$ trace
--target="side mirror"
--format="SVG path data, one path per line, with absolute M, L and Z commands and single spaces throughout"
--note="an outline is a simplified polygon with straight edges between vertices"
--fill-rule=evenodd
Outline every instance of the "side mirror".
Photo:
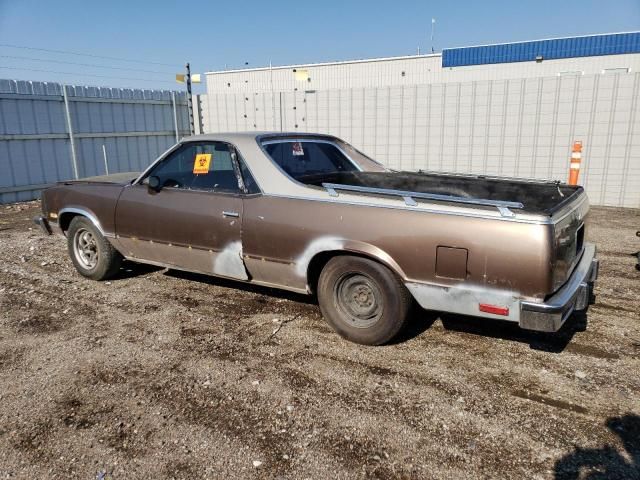
M 148 186 L 149 190 L 156 192 L 159 192 L 162 188 L 160 180 L 161 179 L 157 176 L 150 176 L 148 179 Z

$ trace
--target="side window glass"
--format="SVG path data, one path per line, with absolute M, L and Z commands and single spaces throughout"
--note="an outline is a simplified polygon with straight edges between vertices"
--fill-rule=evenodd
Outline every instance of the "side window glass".
M 231 155 L 231 147 L 224 143 L 218 142 L 210 142 L 206 143 L 187 143 L 171 155 L 150 172 L 149 176 L 158 176 L 163 188 L 174 188 L 236 193 L 240 191 L 237 178 L 234 171 Z

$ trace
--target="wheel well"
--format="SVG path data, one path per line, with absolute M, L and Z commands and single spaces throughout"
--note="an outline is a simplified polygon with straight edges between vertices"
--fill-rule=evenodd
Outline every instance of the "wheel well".
M 59 225 L 61 229 L 65 232 L 67 231 L 71 222 L 74 217 L 79 216 L 83 216 L 79 213 L 73 212 L 68 212 L 62 214 L 59 219 Z
M 317 286 L 320 274 L 325 265 L 333 258 L 339 256 L 351 256 L 369 259 L 378 263 L 390 269 L 393 273 L 397 275 L 395 271 L 376 257 L 358 252 L 343 250 L 335 250 L 333 251 L 326 251 L 316 254 L 309 263 L 307 270 L 307 284 L 312 294 L 316 294 Z

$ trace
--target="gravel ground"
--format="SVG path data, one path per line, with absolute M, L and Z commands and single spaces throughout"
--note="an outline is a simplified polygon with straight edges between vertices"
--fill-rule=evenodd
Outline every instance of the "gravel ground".
M 415 309 L 409 330 L 393 345 L 367 348 L 344 341 L 325 324 L 315 303 L 306 297 L 163 269 L 126 264 L 118 279 L 101 283 L 85 280 L 73 270 L 63 237 L 45 237 L 29 221 L 38 211 L 37 203 L 0 206 L 0 478 L 126 479 L 271 478 L 640 478 L 640 281 L 633 254 L 640 246 L 635 230 L 640 229 L 640 210 L 593 208 L 588 236 L 598 244 L 601 267 L 596 302 L 586 318 L 573 318 L 557 335 L 530 334 L 508 324 L 434 314 Z

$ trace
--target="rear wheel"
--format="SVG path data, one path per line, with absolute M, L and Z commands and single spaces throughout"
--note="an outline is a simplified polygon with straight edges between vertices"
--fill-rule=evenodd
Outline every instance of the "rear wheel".
M 412 303 L 410 295 L 397 276 L 386 267 L 366 258 L 350 256 L 338 256 L 331 259 L 325 266 L 320 275 L 317 292 L 320 307 L 324 317 L 340 335 L 356 343 L 371 345 L 379 345 L 390 341 L 404 326 Z
M 67 232 L 67 237 L 69 254 L 76 269 L 81 275 L 94 280 L 103 280 L 113 277 L 119 270 L 122 260 L 122 256 L 104 237 L 100 232 L 86 217 L 77 216 L 72 219 Z

